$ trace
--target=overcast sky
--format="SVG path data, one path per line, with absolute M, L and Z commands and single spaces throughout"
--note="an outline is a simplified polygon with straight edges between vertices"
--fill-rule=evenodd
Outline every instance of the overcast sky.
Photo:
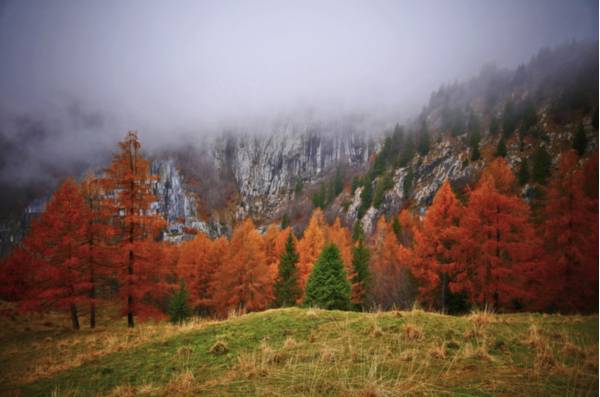
M 598 1 L 515 1 L 421 1 L 183 1 L 0 0 L 0 105 L 5 112 L 22 112 L 34 115 L 54 114 L 61 108 L 77 106 L 86 112 L 97 113 L 115 122 L 104 124 L 106 128 L 119 127 L 146 130 L 152 136 L 180 130 L 201 131 L 203 126 L 236 118 L 263 116 L 309 108 L 335 112 L 379 112 L 399 118 L 412 115 L 425 103 L 430 92 L 442 83 L 465 79 L 477 74 L 483 63 L 494 61 L 500 66 L 514 66 L 529 59 L 540 47 L 555 45 L 573 39 L 598 38 Z

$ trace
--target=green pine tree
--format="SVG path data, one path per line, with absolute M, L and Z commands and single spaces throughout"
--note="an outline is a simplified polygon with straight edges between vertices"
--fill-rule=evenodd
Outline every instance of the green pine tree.
M 361 219 L 369 208 L 370 208 L 372 201 L 373 192 L 371 179 L 368 178 L 368 176 L 365 176 L 364 186 L 360 196 L 361 200 L 361 204 L 358 210 L 358 214 L 357 215 L 358 219 Z
M 169 302 L 168 313 L 170 317 L 170 321 L 173 323 L 182 323 L 191 316 L 191 309 L 188 303 L 189 294 L 185 286 L 185 282 L 181 279 L 179 285 L 179 290 L 174 291 Z
M 503 135 L 506 137 L 510 137 L 513 133 L 516 127 L 516 115 L 515 111 L 514 106 L 510 99 L 505 105 L 503 116 Z
M 356 220 L 353 227 L 352 234 L 352 238 L 354 242 L 359 241 L 364 239 L 364 232 L 362 224 L 363 223 L 359 221 L 361 220 Z
M 498 132 L 499 128 L 498 124 L 498 120 L 496 116 L 493 116 L 490 122 L 489 131 L 491 134 L 495 134 Z
M 290 223 L 289 217 L 287 213 L 285 213 L 282 218 L 281 223 L 281 229 L 284 229 L 288 227 Z
M 353 248 L 352 265 L 354 273 L 351 281 L 352 285 L 357 285 L 358 296 L 353 296 L 354 307 L 361 310 L 365 307 L 369 293 L 371 278 L 371 273 L 369 268 L 370 254 L 370 250 L 363 244 L 363 240 L 361 238 L 358 244 Z
M 423 124 L 421 131 L 419 132 L 417 149 L 420 155 L 424 156 L 429 152 L 430 148 L 429 135 L 424 121 Z
M 552 160 L 549 154 L 543 146 L 540 146 L 535 153 L 533 157 L 533 180 L 538 183 L 545 184 L 547 179 L 550 175 L 551 170 Z
M 473 130 L 475 131 L 470 132 L 469 137 L 470 157 L 471 161 L 476 161 L 480 159 L 481 155 L 479 150 L 479 146 L 480 140 L 481 138 L 478 130 Z
M 314 306 L 331 310 L 348 310 L 351 306 L 350 298 L 351 286 L 344 269 L 344 265 L 341 259 L 339 250 L 335 244 L 330 244 L 325 246 L 313 268 L 306 285 L 304 303 L 307 306 Z
M 576 132 L 573 139 L 572 146 L 578 154 L 579 156 L 584 155 L 587 144 L 587 139 L 583 125 L 580 123 L 577 128 Z
M 504 137 L 502 137 L 499 142 L 497 148 L 496 153 L 496 157 L 505 157 L 507 154 L 507 150 L 505 142 Z
M 386 192 L 394 186 L 393 178 L 390 173 L 386 173 L 383 177 L 380 177 L 377 183 L 373 200 L 373 205 L 375 208 L 379 208 L 384 198 Z
M 403 197 L 405 201 L 408 198 L 413 186 L 414 175 L 412 167 L 410 167 L 404 179 L 403 184 Z
M 286 241 L 285 249 L 280 258 L 278 276 L 274 287 L 275 295 L 275 306 L 280 307 L 293 306 L 301 295 L 301 291 L 298 282 L 298 271 L 296 265 L 299 259 L 299 256 L 295 248 L 295 244 L 292 233 L 290 232 Z
M 519 184 L 522 186 L 528 183 L 529 179 L 529 168 L 528 163 L 526 158 L 524 158 L 521 162 L 519 170 L 517 175 Z
M 398 159 L 398 167 L 404 167 L 408 165 L 414 156 L 414 143 L 412 137 L 412 135 L 408 135 L 404 140 L 400 155 Z
M 402 228 L 400 223 L 399 220 L 398 216 L 394 216 L 393 222 L 392 225 L 392 229 L 396 237 L 399 242 L 401 241 L 402 232 Z

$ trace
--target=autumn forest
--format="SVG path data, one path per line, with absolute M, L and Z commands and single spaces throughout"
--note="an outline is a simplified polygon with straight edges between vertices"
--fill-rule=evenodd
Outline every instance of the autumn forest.
M 96 326 L 96 312 L 106 304 L 117 304 L 130 327 L 146 318 L 168 318 L 179 322 L 193 314 L 223 317 L 232 311 L 248 312 L 295 305 L 345 310 L 406 309 L 414 305 L 445 313 L 464 313 L 475 307 L 503 312 L 526 311 L 585 313 L 598 311 L 598 154 L 583 161 L 573 149 L 561 154 L 558 166 L 550 180 L 543 203 L 533 208 L 519 196 L 515 176 L 501 155 L 488 165 L 474 186 L 458 198 L 448 180 L 439 188 L 431 206 L 422 218 L 405 209 L 386 220 L 382 215 L 373 234 L 367 237 L 358 221 L 350 228 L 343 227 L 338 219 L 329 225 L 318 207 L 313 210 L 307 228 L 299 235 L 290 226 L 274 224 L 260 232 L 250 218 L 236 224 L 230 237 L 212 239 L 200 232 L 180 245 L 161 241 L 165 220 L 153 210 L 152 177 L 136 132 L 130 132 L 120 144 L 111 164 L 99 177 L 89 172 L 80 182 L 68 177 L 54 193 L 44 213 L 34 221 L 25 239 L 2 264 L 1 298 L 16 302 L 20 311 L 58 310 L 70 314 L 73 328 L 80 329 L 79 313 L 89 313 L 89 327 Z

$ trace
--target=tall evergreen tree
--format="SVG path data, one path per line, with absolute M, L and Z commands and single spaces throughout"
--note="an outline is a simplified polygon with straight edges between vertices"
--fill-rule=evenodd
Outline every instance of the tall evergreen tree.
M 422 127 L 419 133 L 418 138 L 418 142 L 417 149 L 420 155 L 424 156 L 429 152 L 430 148 L 429 136 L 425 122 L 424 120 L 422 126 Z
M 412 135 L 408 135 L 404 140 L 400 155 L 398 161 L 398 166 L 403 167 L 407 166 L 414 156 L 414 143 Z
M 481 155 L 479 149 L 480 138 L 481 139 L 478 129 L 470 132 L 469 136 L 469 140 L 470 156 L 471 161 L 476 161 L 480 159 Z
M 372 183 L 371 179 L 365 176 L 364 186 L 360 196 L 361 198 L 361 204 L 358 210 L 357 219 L 361 219 L 369 208 L 370 208 L 372 201 L 373 194 Z
M 529 180 L 529 168 L 528 163 L 526 158 L 523 158 L 522 162 L 521 160 L 520 166 L 517 177 L 518 177 L 518 181 L 521 186 L 526 185 Z
M 503 135 L 506 137 L 510 137 L 513 133 L 516 127 L 516 116 L 513 102 L 510 99 L 505 105 L 503 116 Z
M 285 213 L 282 218 L 280 226 L 282 230 L 288 227 L 290 223 L 289 217 L 287 213 Z
M 490 122 L 489 131 L 491 134 L 495 134 L 497 133 L 499 128 L 498 124 L 498 120 L 496 116 L 493 116 Z
M 542 184 L 546 183 L 547 179 L 550 175 L 551 170 L 552 160 L 549 154 L 543 146 L 540 146 L 534 154 L 533 159 L 533 180 L 538 183 Z
M 573 139 L 572 146 L 575 150 L 579 156 L 584 155 L 587 144 L 587 139 L 583 125 L 580 123 L 578 126 Z
M 352 303 L 356 309 L 364 309 L 368 296 L 370 287 L 371 275 L 369 267 L 370 255 L 370 250 L 364 245 L 362 237 L 353 248 L 352 255 L 352 276 L 351 280 L 352 286 Z
M 179 289 L 175 291 L 171 297 L 169 304 L 168 313 L 170 317 L 170 321 L 176 324 L 180 324 L 182 323 L 191 316 L 191 310 L 190 306 L 188 302 L 189 294 L 186 288 L 184 280 L 180 280 Z
M 324 248 L 311 273 L 308 280 L 305 292 L 304 304 L 308 306 L 316 306 L 325 309 L 333 310 L 331 309 L 346 310 L 350 308 L 351 286 L 346 274 L 339 250 L 334 244 L 329 244 Z
M 278 276 L 275 285 L 275 305 L 279 307 L 293 306 L 302 294 L 299 286 L 297 265 L 299 258 L 299 256 L 296 250 L 294 238 L 292 232 L 290 232 L 286 241 L 284 252 L 281 254 L 278 272 Z
M 352 240 L 356 242 L 364 239 L 364 232 L 362 224 L 358 219 L 354 224 L 352 232 Z
M 496 154 L 497 157 L 504 157 L 507 155 L 507 151 L 505 142 L 504 137 L 502 137 L 499 142 L 497 147 Z

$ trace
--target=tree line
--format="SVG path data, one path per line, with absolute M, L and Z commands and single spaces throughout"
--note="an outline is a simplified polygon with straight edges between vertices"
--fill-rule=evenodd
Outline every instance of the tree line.
M 140 154 L 141 146 L 136 133 L 132 132 L 121 142 L 110 166 L 99 177 L 88 173 L 79 184 L 70 177 L 55 191 L 44 213 L 32 223 L 30 233 L 1 265 L 0 295 L 4 299 L 17 302 L 21 310 L 63 310 L 71 315 L 73 328 L 78 329 L 81 311 L 89 313 L 90 328 L 95 326 L 97 306 L 116 301 L 131 328 L 136 318 L 165 317 L 180 321 L 192 313 L 223 316 L 232 310 L 258 311 L 273 307 L 303 305 L 346 310 L 408 308 L 416 302 L 428 309 L 453 313 L 484 306 L 500 311 L 528 311 L 596 312 L 598 299 L 598 154 L 584 161 L 574 149 L 563 153 L 536 212 L 520 197 L 518 181 L 506 161 L 498 156 L 483 172 L 479 180 L 460 201 L 447 180 L 440 188 L 422 219 L 405 209 L 387 219 L 381 216 L 372 235 L 366 236 L 359 219 L 349 230 L 338 219 L 328 225 L 320 208 L 314 209 L 307 228 L 298 237 L 289 226 L 271 225 L 261 235 L 250 218 L 236 224 L 230 237 L 211 238 L 201 233 L 178 245 L 160 240 L 166 221 L 154 210 L 152 188 L 156 178 L 149 173 L 149 162 Z

